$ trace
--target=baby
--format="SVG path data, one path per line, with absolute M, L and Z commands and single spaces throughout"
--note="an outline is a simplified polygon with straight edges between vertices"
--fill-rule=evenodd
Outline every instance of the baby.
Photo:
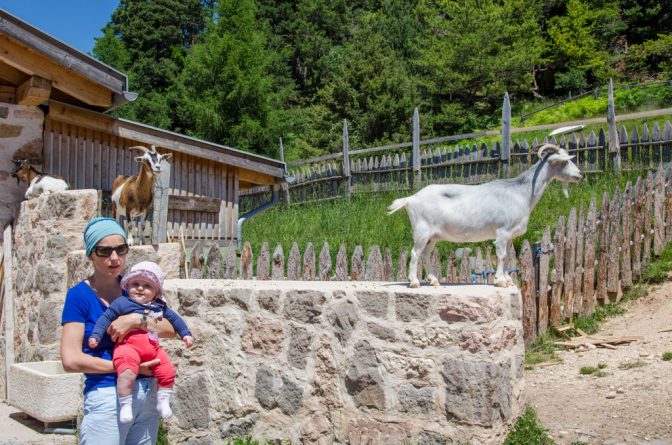
M 121 287 L 128 293 L 122 297 L 115 299 L 98 320 L 88 341 L 89 347 L 96 347 L 114 319 L 124 314 L 137 313 L 142 315 L 141 327 L 146 328 L 147 317 L 153 317 L 159 320 L 163 317 L 169 320 L 176 332 L 182 339 L 186 347 L 192 347 L 193 338 L 189 329 L 183 319 L 175 312 L 170 309 L 163 298 L 163 272 L 155 262 L 142 261 L 131 268 L 130 272 L 121 279 Z M 139 370 L 139 364 L 159 357 L 160 363 L 152 368 L 158 383 L 157 408 L 162 418 L 167 419 L 173 415 L 169 404 L 175 377 L 175 370 L 166 353 L 159 345 L 156 332 L 148 332 L 138 329 L 131 332 L 120 342 L 114 346 L 113 361 L 117 374 L 117 390 L 120 406 L 120 422 L 127 423 L 133 421 L 132 404 L 132 389 Z

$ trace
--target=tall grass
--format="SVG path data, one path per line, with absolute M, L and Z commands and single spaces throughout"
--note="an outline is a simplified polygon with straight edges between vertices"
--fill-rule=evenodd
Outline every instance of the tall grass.
M 305 204 L 275 207 L 249 220 L 243 227 L 243 240 L 251 243 L 256 257 L 263 242 L 268 242 L 271 250 L 279 243 L 286 254 L 294 241 L 303 253 L 308 243 L 313 242 L 317 255 L 325 241 L 329 244 L 333 256 L 341 244 L 345 244 L 350 256 L 356 245 L 361 245 L 366 253 L 372 245 L 391 249 L 393 258 L 397 258 L 401 247 L 410 251 L 413 242 L 410 224 L 406 212 L 400 211 L 392 215 L 387 216 L 387 208 L 395 198 L 406 196 L 410 193 L 371 193 L 356 196 L 349 200 L 343 199 Z M 535 243 L 540 240 L 547 225 L 553 230 L 560 215 L 567 217 L 572 207 L 579 209 L 582 205 L 587 208 L 592 197 L 596 198 L 599 209 L 604 191 L 611 198 L 617 186 L 622 190 L 629 179 L 634 183 L 641 172 L 629 172 L 621 175 L 605 174 L 589 176 L 577 185 L 570 185 L 570 198 L 565 200 L 559 184 L 555 182 L 550 185 L 531 214 L 527 232 L 513 242 L 518 250 L 525 239 Z M 443 256 L 456 247 L 484 247 L 492 243 L 459 245 L 446 242 L 436 245 Z

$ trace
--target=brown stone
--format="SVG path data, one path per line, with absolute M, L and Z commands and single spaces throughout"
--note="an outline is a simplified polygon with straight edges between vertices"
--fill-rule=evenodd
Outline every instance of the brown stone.
M 241 335 L 241 343 L 243 351 L 250 353 L 259 354 L 266 357 L 271 356 L 276 356 L 281 352 L 284 338 L 284 332 L 282 324 L 276 321 L 270 321 L 259 318 L 249 318 Z
M 20 136 L 21 133 L 24 127 L 21 126 L 4 124 L 0 124 L 0 138 L 14 138 Z

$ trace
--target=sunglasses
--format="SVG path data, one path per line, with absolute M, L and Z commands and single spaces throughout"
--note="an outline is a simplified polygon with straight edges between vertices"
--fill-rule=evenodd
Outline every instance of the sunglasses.
M 122 244 L 117 246 L 111 247 L 113 246 L 97 246 L 93 250 L 98 257 L 111 257 L 113 250 L 119 256 L 123 256 L 127 254 L 129 250 L 128 244 Z

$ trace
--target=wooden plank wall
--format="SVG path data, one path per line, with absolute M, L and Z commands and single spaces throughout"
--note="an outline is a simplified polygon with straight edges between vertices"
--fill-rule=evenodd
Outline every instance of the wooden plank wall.
M 672 239 L 672 173 L 666 178 L 661 165 L 657 171 L 637 180 L 635 185 L 628 183 L 622 191 L 618 188 L 610 195 L 605 193 L 601 198 L 593 197 L 587 208 L 571 209 L 569 215 L 560 215 L 553 231 L 547 226 L 539 244 L 532 246 L 525 240 L 518 254 L 511 250 L 506 267 L 515 271 L 510 274 L 522 292 L 525 341 L 529 344 L 554 325 L 558 325 L 575 316 L 591 316 L 599 305 L 620 301 L 624 291 L 640 278 L 646 266 Z M 402 248 L 395 263 L 390 249 L 372 246 L 365 257 L 363 246 L 357 246 L 350 252 L 344 245 L 340 245 L 334 261 L 331 246 L 325 243 L 320 250 L 319 264 L 315 264 L 315 248 L 310 243 L 302 257 L 298 244 L 294 242 L 285 260 L 282 246 L 276 246 L 272 255 L 268 243 L 264 243 L 255 259 L 251 245 L 245 243 L 240 259 L 211 248 L 207 261 L 203 253 L 211 246 L 199 243 L 192 256 L 191 277 L 223 277 L 226 269 L 227 276 L 245 279 L 342 280 L 362 280 L 405 281 L 408 252 Z M 453 252 L 441 259 L 436 251 L 432 255 L 432 264 L 423 268 L 433 270 L 442 283 L 492 283 L 495 265 L 489 247 L 484 257 L 479 247 L 470 259 L 464 249 L 461 258 Z M 256 260 L 256 277 L 251 273 Z M 232 244 L 227 251 L 236 251 Z
M 230 240 L 235 238 L 238 215 L 237 189 L 238 185 L 237 170 L 229 166 L 209 160 L 197 158 L 172 151 L 170 194 L 168 208 L 167 239 L 177 240 L 182 232 L 186 240 Z M 73 189 L 102 189 L 104 198 L 109 198 L 114 180 L 118 175 L 137 175 L 140 166 L 134 159 L 137 154 L 127 149 L 132 146 L 143 144 L 97 131 L 64 123 L 47 118 L 45 122 L 44 137 L 43 170 L 47 173 L 63 177 Z M 102 209 L 104 216 L 113 216 L 109 199 L 104 199 Z M 158 147 L 162 153 L 171 151 Z M 145 233 L 151 233 L 150 223 Z

